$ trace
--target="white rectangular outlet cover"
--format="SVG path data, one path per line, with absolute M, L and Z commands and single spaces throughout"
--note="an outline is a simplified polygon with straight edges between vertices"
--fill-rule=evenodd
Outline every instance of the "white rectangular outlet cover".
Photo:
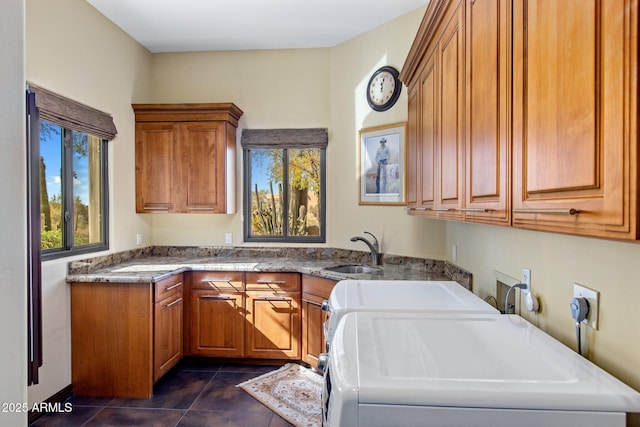
M 589 303 L 589 312 L 586 319 L 581 322 L 592 328 L 598 330 L 599 299 L 599 292 L 585 287 L 574 282 L 574 287 L 573 298 L 582 297 L 587 299 Z
M 226 234 L 225 232 L 225 243 L 227 244 L 231 244 L 233 240 L 232 234 L 231 232 L 227 232 Z

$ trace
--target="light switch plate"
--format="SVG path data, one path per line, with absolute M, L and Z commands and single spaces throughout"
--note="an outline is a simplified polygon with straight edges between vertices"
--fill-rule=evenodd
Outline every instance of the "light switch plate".
M 233 239 L 232 234 L 231 232 L 227 232 L 226 234 L 225 232 L 225 242 L 226 244 L 230 244 L 233 243 Z
M 594 329 L 598 330 L 599 299 L 599 292 L 585 287 L 574 282 L 574 289 L 573 296 L 574 298 L 581 297 L 586 298 L 589 303 L 589 312 L 586 319 L 581 322 Z

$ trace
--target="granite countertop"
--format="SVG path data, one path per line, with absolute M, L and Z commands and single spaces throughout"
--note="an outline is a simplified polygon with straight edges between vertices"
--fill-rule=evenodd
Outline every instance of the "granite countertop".
M 183 271 L 233 271 L 256 272 L 297 272 L 335 280 L 353 279 L 366 280 L 455 280 L 471 290 L 471 274 L 453 265 L 443 261 L 388 255 L 384 255 L 381 273 L 339 273 L 326 269 L 338 266 L 354 264 L 361 265 L 370 265 L 371 258 L 368 252 L 326 248 L 264 248 L 202 247 L 149 247 L 105 256 L 70 262 L 68 266 L 67 282 L 152 283 Z

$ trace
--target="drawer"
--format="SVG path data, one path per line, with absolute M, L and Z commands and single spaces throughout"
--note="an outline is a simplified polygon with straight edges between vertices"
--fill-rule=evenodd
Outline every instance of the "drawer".
M 263 272 L 258 273 L 246 273 L 246 290 L 261 290 L 284 291 L 300 291 L 300 273 L 281 273 L 277 272 L 273 273 Z
M 337 282 L 334 280 L 318 277 L 310 275 L 302 275 L 302 293 L 308 296 L 310 295 L 314 295 L 322 299 L 328 299 L 332 290 Z
M 175 294 L 181 294 L 183 290 L 183 275 L 181 272 L 180 274 L 176 274 L 155 283 L 154 297 L 155 297 L 154 301 L 158 302 Z
M 217 291 L 235 291 L 237 292 L 244 291 L 244 272 L 205 271 L 207 272 L 189 272 L 189 279 L 190 289 L 201 289 Z

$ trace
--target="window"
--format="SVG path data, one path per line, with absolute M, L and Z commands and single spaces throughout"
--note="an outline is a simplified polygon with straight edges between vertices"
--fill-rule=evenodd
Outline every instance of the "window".
M 107 167 L 106 140 L 86 133 L 72 130 L 43 120 L 40 124 L 39 146 L 41 239 L 41 247 L 44 256 L 53 253 L 87 251 L 87 249 L 102 250 L 107 249 L 106 240 L 107 225 L 106 196 L 106 173 Z
M 244 130 L 242 137 L 245 170 L 244 203 L 244 227 L 245 241 L 322 242 L 326 241 L 325 218 L 325 172 L 327 133 L 326 129 L 277 129 L 275 130 Z
M 108 127 L 106 133 L 100 121 L 104 121 L 104 114 L 38 88 L 33 88 L 35 106 L 28 118 L 31 131 L 29 135 L 30 165 L 30 209 L 34 212 L 30 217 L 30 225 L 43 260 L 108 249 L 108 177 L 107 142 L 115 136 L 115 127 Z

